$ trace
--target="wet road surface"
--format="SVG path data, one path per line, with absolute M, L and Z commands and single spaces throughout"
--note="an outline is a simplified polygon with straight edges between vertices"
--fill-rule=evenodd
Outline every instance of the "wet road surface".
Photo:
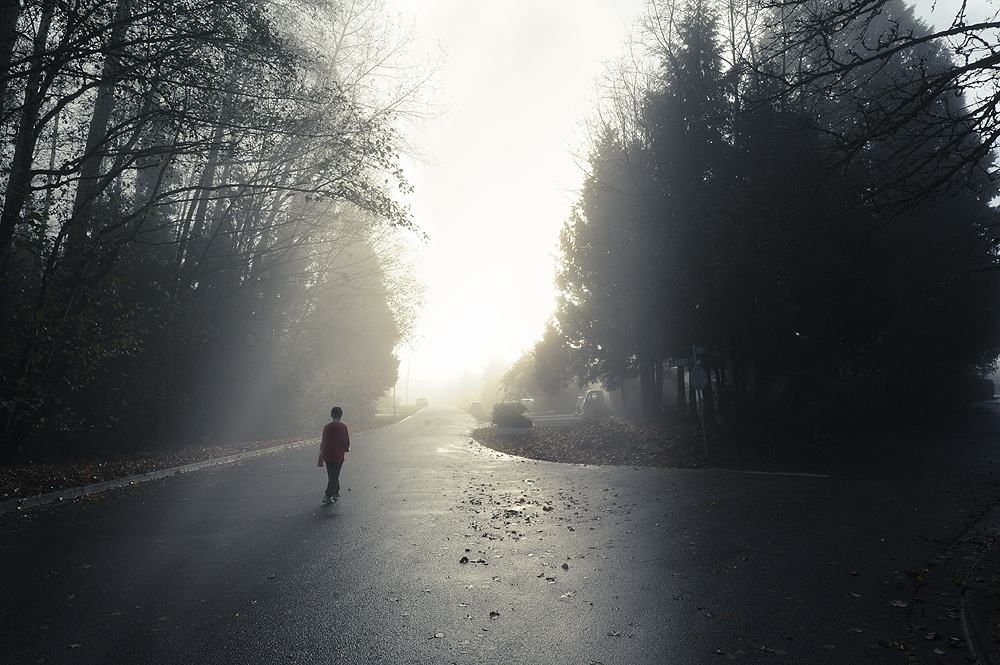
M 356 436 L 342 476 L 343 500 L 330 507 L 319 505 L 326 478 L 313 449 L 291 451 L 0 520 L 0 569 L 3 573 L 0 637 L 3 662 L 18 663 L 816 663 L 902 663 L 912 613 L 913 575 L 988 506 L 995 485 L 993 463 L 954 463 L 939 459 L 889 461 L 865 472 L 842 470 L 827 476 L 561 465 L 513 458 L 482 448 L 466 436 L 474 421 L 458 411 L 428 410 L 394 426 Z

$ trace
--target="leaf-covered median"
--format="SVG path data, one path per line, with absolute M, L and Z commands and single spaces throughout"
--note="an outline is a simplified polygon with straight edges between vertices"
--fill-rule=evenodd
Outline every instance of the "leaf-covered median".
M 693 468 L 705 465 L 702 443 L 698 428 L 682 424 L 670 426 L 654 425 L 640 425 L 616 418 L 594 421 L 581 421 L 564 426 L 534 427 L 530 433 L 518 436 L 498 434 L 493 427 L 484 427 L 473 430 L 472 437 L 485 446 L 504 453 L 541 460 L 569 463 Z

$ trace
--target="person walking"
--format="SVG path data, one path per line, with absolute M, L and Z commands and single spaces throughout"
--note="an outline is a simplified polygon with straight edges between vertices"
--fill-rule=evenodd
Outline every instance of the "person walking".
M 322 467 L 325 462 L 328 476 L 328 484 L 322 500 L 322 504 L 329 504 L 337 500 L 340 496 L 340 488 L 339 477 L 345 458 L 346 453 L 350 450 L 350 437 L 347 425 L 341 421 L 343 416 L 343 409 L 335 405 L 331 410 L 331 421 L 323 428 L 318 466 Z

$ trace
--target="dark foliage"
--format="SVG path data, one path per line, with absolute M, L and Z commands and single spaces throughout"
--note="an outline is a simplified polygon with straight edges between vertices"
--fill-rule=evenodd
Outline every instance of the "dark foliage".
M 642 411 L 651 419 L 663 415 L 663 367 L 667 358 L 698 355 L 709 370 L 708 407 L 717 407 L 730 431 L 807 438 L 842 428 L 865 426 L 969 399 L 976 375 L 991 368 L 1000 348 L 1000 323 L 994 230 L 1000 218 L 990 202 L 997 192 L 987 181 L 910 196 L 906 207 L 885 205 L 910 193 L 884 171 L 906 158 L 911 133 L 921 133 L 921 149 L 949 150 L 949 141 L 928 142 L 919 117 L 845 155 L 847 145 L 827 129 L 861 110 L 802 87 L 798 96 L 778 95 L 772 78 L 761 75 L 761 67 L 737 61 L 711 2 L 692 0 L 683 5 L 653 4 L 660 65 L 657 83 L 620 106 L 637 110 L 628 122 L 607 123 L 595 139 L 590 172 L 573 215 L 563 230 L 558 324 L 580 377 L 616 388 L 626 378 L 639 376 Z M 888 59 L 867 82 L 871 100 L 880 95 L 879 77 L 892 81 L 900 62 Z M 919 60 L 926 71 L 946 71 L 954 63 L 939 50 L 925 49 Z M 939 119 L 948 117 L 945 100 L 939 100 Z M 964 141 L 985 141 L 966 132 Z M 855 101 L 866 91 L 858 83 Z
M 234 2 L 95 0 L 73 3 L 33 0 L 4 11 L 18 37 L 0 41 L 0 171 L 4 184 L 0 238 L 0 459 L 73 449 L 126 451 L 173 443 L 266 438 L 311 431 L 335 401 L 360 419 L 396 377 L 395 346 L 411 318 L 391 265 L 389 230 L 411 225 L 398 196 L 408 188 L 400 176 L 391 100 L 379 100 L 370 81 L 337 75 L 371 69 L 349 66 L 352 58 L 379 57 L 360 26 L 373 24 L 349 7 L 280 5 L 261 0 Z M 334 59 L 316 51 L 303 36 L 348 31 L 366 47 L 344 43 Z
M 532 427 L 533 423 L 528 417 L 524 415 L 527 409 L 521 402 L 498 402 L 493 405 L 491 422 L 495 425 L 505 427 Z

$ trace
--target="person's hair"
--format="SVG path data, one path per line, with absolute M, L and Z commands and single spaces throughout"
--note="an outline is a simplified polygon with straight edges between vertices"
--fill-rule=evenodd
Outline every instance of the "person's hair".
M 343 409 L 338 406 L 334 406 L 331 410 L 330 417 L 336 419 L 343 417 Z

